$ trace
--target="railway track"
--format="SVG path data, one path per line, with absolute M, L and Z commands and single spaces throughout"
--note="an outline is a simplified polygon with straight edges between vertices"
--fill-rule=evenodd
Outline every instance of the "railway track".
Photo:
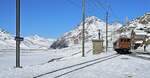
M 81 51 L 78 52 L 71 55 L 72 56 L 82 53 Z M 94 49 L 91 49 L 86 52 L 87 53 L 88 53 L 92 51 Z
M 45 76 L 53 76 L 53 78 L 58 78 L 65 75 L 75 71 L 80 70 L 87 67 L 100 63 L 104 61 L 106 61 L 114 58 L 120 56 L 119 54 L 114 54 L 107 56 L 98 58 L 93 60 L 88 61 L 73 65 L 58 69 L 51 71 L 46 73 L 40 74 L 32 78 L 39 78 Z
M 134 53 L 127 55 L 129 56 L 141 59 L 150 61 L 150 56 L 150 54 L 148 53 L 144 53 L 136 52 L 138 53 Z M 149 57 L 141 56 L 142 55 L 148 55 Z

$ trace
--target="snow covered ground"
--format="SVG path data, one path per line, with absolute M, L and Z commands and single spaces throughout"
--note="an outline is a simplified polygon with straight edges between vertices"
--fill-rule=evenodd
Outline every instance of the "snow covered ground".
M 81 57 L 81 47 L 80 45 L 76 45 L 68 48 L 60 49 L 52 50 L 54 49 L 48 50 L 22 50 L 21 53 L 21 66 L 23 66 L 23 68 L 14 68 L 15 64 L 15 51 L 11 50 L 6 50 L 0 51 L 0 78 L 31 78 L 35 77 L 40 78 L 150 78 L 150 65 L 149 67 L 150 61 L 126 55 L 120 55 L 116 54 L 116 52 L 110 50 L 109 52 L 105 52 L 97 55 L 92 55 L 92 47 L 91 43 L 87 43 L 86 46 L 86 52 L 85 57 Z

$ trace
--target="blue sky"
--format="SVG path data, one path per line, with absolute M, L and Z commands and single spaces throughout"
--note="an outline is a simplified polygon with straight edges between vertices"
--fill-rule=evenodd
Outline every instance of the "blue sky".
M 36 34 L 49 38 L 56 38 L 62 35 L 63 35 L 63 33 L 68 31 L 72 29 L 78 24 L 81 22 L 81 16 L 82 18 L 81 11 L 81 1 L 83 0 L 20 0 L 21 2 L 21 35 L 24 36 L 28 36 Z M 110 10 L 109 21 L 111 22 L 116 21 L 120 21 L 122 24 L 125 19 L 126 16 L 128 16 L 130 20 L 135 18 L 139 16 L 141 16 L 145 13 L 150 11 L 150 4 L 149 6 L 150 0 L 97 0 L 99 1 L 91 0 L 86 0 L 86 16 L 94 16 L 92 15 L 99 17 L 100 19 L 104 19 L 105 15 L 105 8 L 104 10 L 101 6 L 105 7 L 106 8 L 108 4 L 111 6 L 112 10 Z M 0 0 L 0 28 L 1 28 L 5 29 L 13 34 L 15 34 L 15 6 L 16 0 Z M 96 5 L 97 3 L 95 2 L 101 2 L 97 4 L 103 3 L 100 5 Z

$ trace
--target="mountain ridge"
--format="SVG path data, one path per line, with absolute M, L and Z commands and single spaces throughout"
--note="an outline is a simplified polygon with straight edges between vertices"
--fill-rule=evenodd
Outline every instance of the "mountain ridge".
M 101 37 L 105 37 L 105 34 L 104 34 L 106 31 L 106 23 L 102 20 L 98 18 L 95 16 L 88 16 L 85 20 L 85 41 L 89 41 L 93 39 L 98 39 L 98 30 L 100 30 L 101 36 Z M 60 44 L 65 44 L 65 47 L 67 43 L 69 47 L 70 46 L 76 44 L 80 44 L 82 40 L 82 26 L 83 22 L 79 22 L 81 23 L 77 25 L 74 29 L 69 31 L 69 32 L 64 33 L 64 35 L 57 39 L 57 41 L 52 44 L 51 48 L 57 48 L 57 45 L 59 49 L 60 47 L 61 49 Z M 121 27 L 123 25 L 119 23 L 114 23 L 112 24 L 108 24 L 108 29 L 112 31 L 112 33 L 114 29 L 115 31 Z M 110 35 L 111 35 L 111 33 L 107 33 Z M 64 47 L 63 45 L 62 48 Z M 54 46 L 56 47 L 53 47 Z
M 55 39 L 49 39 L 41 37 L 37 35 L 33 35 L 33 36 L 24 37 L 24 41 L 22 41 L 20 47 L 21 45 L 21 49 L 48 49 L 50 45 L 51 45 L 54 40 Z M 16 42 L 14 38 L 14 35 L 11 34 L 5 30 L 1 28 L 0 29 L 0 45 L 1 45 L 0 49 L 15 49 Z

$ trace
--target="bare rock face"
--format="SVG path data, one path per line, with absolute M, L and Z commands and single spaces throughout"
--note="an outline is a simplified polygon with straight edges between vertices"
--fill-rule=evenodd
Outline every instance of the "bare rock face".
M 60 39 L 54 42 L 50 47 L 50 48 L 54 49 L 58 49 L 56 48 L 60 49 L 63 48 L 68 47 L 68 42 L 63 38 L 61 39 Z

